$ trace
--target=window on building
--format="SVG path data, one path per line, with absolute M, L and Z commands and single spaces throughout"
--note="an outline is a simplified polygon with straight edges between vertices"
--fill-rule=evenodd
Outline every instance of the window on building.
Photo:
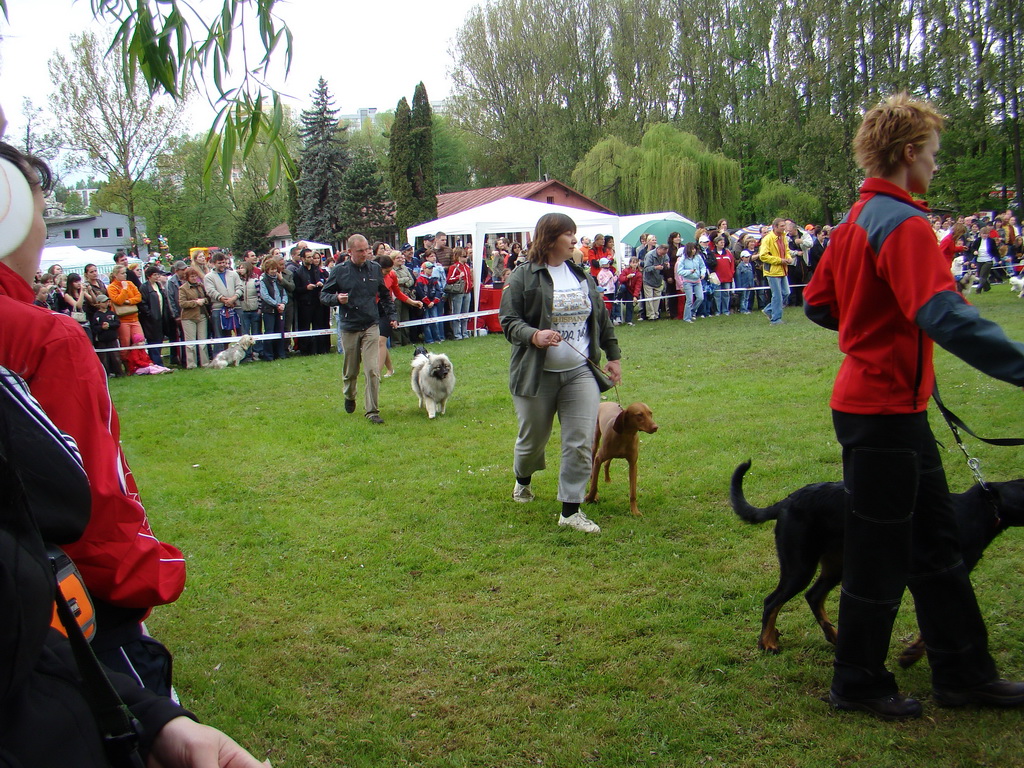
M 109 236 L 107 228 L 94 228 L 93 233 L 93 237 L 97 239 L 104 238 L 108 238 Z
M 116 236 L 120 238 L 124 236 L 124 232 L 123 228 L 116 228 Z
M 548 196 L 545 201 L 549 204 L 554 204 L 554 197 L 552 196 Z
M 77 229 L 70 229 L 68 230 L 64 230 L 65 239 L 80 239 L 80 231 Z

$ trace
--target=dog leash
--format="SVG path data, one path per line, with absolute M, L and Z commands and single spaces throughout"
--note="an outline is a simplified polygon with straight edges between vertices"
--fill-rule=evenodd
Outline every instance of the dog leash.
M 611 380 L 605 372 L 601 369 L 599 365 L 577 348 L 571 345 L 569 345 L 571 349 L 577 352 L 587 363 L 591 365 L 596 372 L 601 376 L 607 377 Z M 621 407 L 622 403 L 618 387 L 613 381 L 612 386 L 615 392 L 615 397 L 617 402 Z
M 981 472 L 980 460 L 970 454 L 961 438 L 960 429 L 985 443 L 998 446 L 1019 446 L 1024 445 L 1024 439 L 1018 438 L 985 438 L 978 435 L 961 419 L 944 404 L 940 396 L 937 381 L 933 389 L 932 397 L 950 429 L 958 446 L 966 458 L 967 464 L 976 481 L 986 494 L 992 506 L 997 526 L 1001 523 L 998 506 L 994 493 L 985 481 Z

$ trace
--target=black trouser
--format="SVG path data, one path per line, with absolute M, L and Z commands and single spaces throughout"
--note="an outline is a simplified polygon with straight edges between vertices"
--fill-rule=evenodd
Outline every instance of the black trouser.
M 992 269 L 993 263 L 992 261 L 977 261 L 979 283 L 978 292 L 991 290 L 991 287 L 989 277 Z
M 956 523 L 944 471 L 926 413 L 891 415 L 858 415 L 832 411 L 836 435 L 843 448 L 844 482 L 847 493 L 842 594 L 840 598 L 838 635 L 832 689 L 843 698 L 871 698 L 897 693 L 895 679 L 885 666 L 892 629 L 905 586 L 913 593 L 919 627 L 926 646 L 935 687 L 960 688 L 988 682 L 996 677 L 995 665 L 987 649 L 987 634 L 959 548 Z
M 320 304 L 304 303 L 299 302 L 296 308 L 296 318 L 295 331 L 300 332 L 314 329 L 314 315 Z M 315 337 L 301 337 L 296 340 L 299 352 L 303 355 L 309 355 L 314 353 L 315 342 L 314 341 Z

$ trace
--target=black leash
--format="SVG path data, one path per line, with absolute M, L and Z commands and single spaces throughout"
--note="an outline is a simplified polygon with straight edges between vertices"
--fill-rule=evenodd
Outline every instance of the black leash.
M 932 395 L 935 402 L 951 431 L 958 446 L 966 458 L 968 466 L 979 485 L 985 493 L 993 509 L 997 527 L 1002 524 L 997 501 L 994 493 L 983 478 L 980 467 L 980 461 L 969 453 L 960 435 L 961 429 L 970 435 L 988 444 L 1008 447 L 1024 445 L 1024 438 L 985 438 L 977 434 L 959 417 L 944 404 L 940 396 L 937 381 L 934 386 Z
M 621 408 L 621 399 L 618 388 L 618 385 L 613 382 L 606 372 L 602 370 L 598 364 L 577 348 L 569 344 L 570 348 L 580 354 L 584 359 L 594 370 L 599 382 L 603 379 L 607 379 L 611 386 L 615 391 L 616 400 Z

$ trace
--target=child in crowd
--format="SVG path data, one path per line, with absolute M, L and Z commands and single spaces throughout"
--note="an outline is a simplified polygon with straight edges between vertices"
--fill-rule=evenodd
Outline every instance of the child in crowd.
M 635 255 L 629 259 L 628 266 L 622 269 L 618 277 L 619 287 L 617 297 L 622 303 L 626 325 L 633 326 L 634 302 L 639 296 L 642 289 L 642 272 L 640 271 L 639 260 Z
M 596 280 L 598 286 L 604 295 L 606 306 L 615 325 L 621 324 L 619 313 L 618 305 L 614 303 L 616 284 L 616 278 L 615 273 L 608 258 L 601 258 L 599 261 L 599 271 Z
M 148 354 L 140 349 L 132 349 L 124 353 L 123 358 L 130 375 L 143 375 L 168 373 L 173 372 L 169 368 L 153 363 Z M 146 341 L 142 334 L 133 333 L 131 339 L 132 346 L 144 345 Z
M 751 253 L 747 248 L 745 243 L 744 249 L 741 251 L 740 260 L 736 267 L 734 281 L 736 289 L 752 289 L 754 286 L 754 274 L 753 267 L 751 263 Z M 750 314 L 750 309 L 753 292 L 752 290 L 741 290 L 739 300 L 739 310 L 741 314 Z
M 89 321 L 95 348 L 100 360 L 108 376 L 120 377 L 125 375 L 123 366 L 118 352 L 119 346 L 118 338 L 119 334 L 120 320 L 116 313 L 112 311 L 108 297 L 104 294 L 97 294 L 94 299 L 97 305 L 95 312 L 91 316 Z

